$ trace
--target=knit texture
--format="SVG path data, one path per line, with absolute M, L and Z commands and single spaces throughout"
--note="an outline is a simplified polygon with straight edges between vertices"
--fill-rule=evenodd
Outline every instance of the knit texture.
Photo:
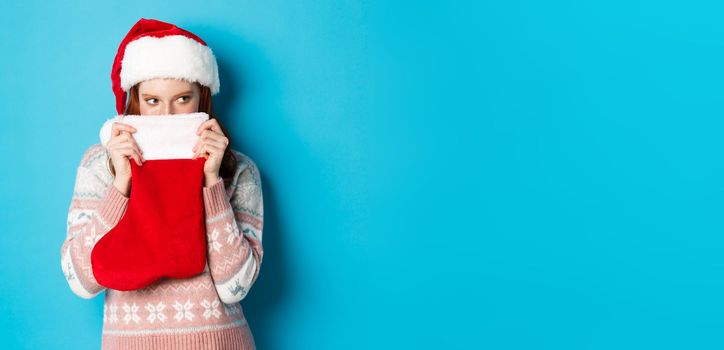
M 90 299 L 105 290 L 102 343 L 102 349 L 255 349 L 254 340 L 240 304 L 258 277 L 262 259 L 263 199 L 259 171 L 252 159 L 238 151 L 232 150 L 238 161 L 236 172 L 228 186 L 221 180 L 202 189 L 203 194 L 207 243 L 207 262 L 205 270 L 201 274 L 185 279 L 162 278 L 146 288 L 129 291 L 120 291 L 106 288 L 98 284 L 92 273 L 90 254 L 95 243 L 120 221 L 127 207 L 129 198 L 125 196 L 112 185 L 113 179 L 107 168 L 107 149 L 101 144 L 95 144 L 86 150 L 78 167 L 74 189 L 68 216 L 66 237 L 61 248 L 61 265 L 71 291 L 82 298 Z

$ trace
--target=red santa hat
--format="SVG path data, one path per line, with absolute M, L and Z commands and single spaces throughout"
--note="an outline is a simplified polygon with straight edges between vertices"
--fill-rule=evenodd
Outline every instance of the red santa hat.
M 219 92 L 220 86 L 216 59 L 212 51 L 203 40 L 194 34 L 175 25 L 157 20 L 141 18 L 129 31 L 119 46 L 113 65 L 111 75 L 112 85 L 116 100 L 116 106 L 118 114 L 123 114 L 126 106 L 126 92 L 134 85 L 145 80 L 155 78 L 176 78 L 199 83 L 210 88 L 212 96 Z

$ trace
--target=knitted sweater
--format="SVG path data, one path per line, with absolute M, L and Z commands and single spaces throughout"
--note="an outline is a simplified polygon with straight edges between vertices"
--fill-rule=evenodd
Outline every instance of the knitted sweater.
M 108 152 L 102 144 L 95 144 L 86 150 L 79 164 L 67 221 L 67 234 L 60 251 L 62 269 L 72 292 L 83 298 L 90 299 L 105 290 L 102 342 L 102 349 L 255 349 L 253 337 L 239 302 L 245 297 L 258 276 L 263 254 L 262 244 L 263 202 L 259 171 L 252 159 L 238 151 L 232 150 L 238 161 L 236 172 L 230 184 L 226 188 L 223 180 L 202 189 L 206 222 L 207 246 L 207 267 L 201 274 L 185 279 L 163 278 L 144 288 L 131 291 L 120 291 L 106 288 L 98 284 L 93 275 L 89 257 L 95 243 L 120 221 L 130 200 L 112 185 L 113 177 L 107 169 Z

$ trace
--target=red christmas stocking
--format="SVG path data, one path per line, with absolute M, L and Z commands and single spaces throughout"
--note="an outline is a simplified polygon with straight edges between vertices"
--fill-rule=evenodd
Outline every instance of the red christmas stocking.
M 206 240 L 204 206 L 202 193 L 204 158 L 191 159 L 193 154 L 192 149 L 198 138 L 195 133 L 199 125 L 209 117 L 206 113 L 196 113 L 161 116 L 118 116 L 107 121 L 101 131 L 101 139 L 104 146 L 110 137 L 110 128 L 113 121 L 119 121 L 133 126 L 138 130 L 133 135 L 146 160 L 141 167 L 131 158 L 131 187 L 127 209 L 116 226 L 107 232 L 94 246 L 91 255 L 91 262 L 94 276 L 99 284 L 111 289 L 126 291 L 143 288 L 162 278 L 186 278 L 204 272 L 206 264 Z

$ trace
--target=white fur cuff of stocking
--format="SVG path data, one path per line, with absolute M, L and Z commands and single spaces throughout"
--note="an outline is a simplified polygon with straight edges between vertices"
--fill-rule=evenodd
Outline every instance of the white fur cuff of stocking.
M 196 132 L 201 124 L 209 118 L 209 114 L 202 112 L 167 115 L 117 115 L 105 121 L 100 131 L 100 138 L 102 145 L 106 146 L 111 137 L 112 125 L 116 121 L 133 126 L 137 130 L 132 135 L 142 152 L 142 156 L 147 160 L 172 159 L 189 159 L 193 157 L 193 149 L 199 137 Z

